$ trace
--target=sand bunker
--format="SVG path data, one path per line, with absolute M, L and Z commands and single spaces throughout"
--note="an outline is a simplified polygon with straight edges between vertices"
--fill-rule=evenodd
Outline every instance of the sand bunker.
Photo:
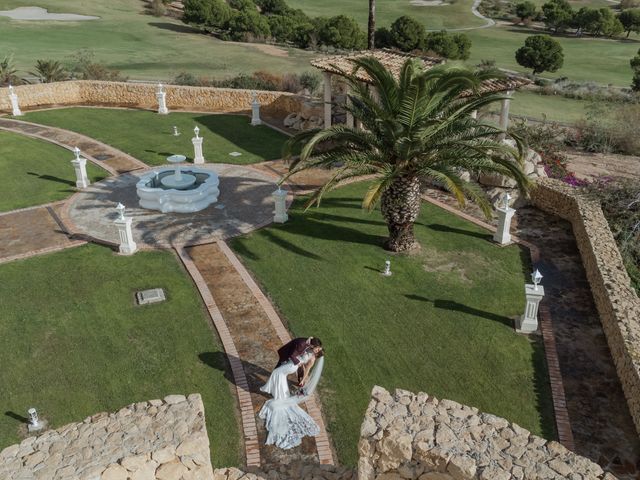
M 440 6 L 445 4 L 446 3 L 441 0 L 410 0 L 410 5 L 415 6 Z
M 74 14 L 60 13 L 49 13 L 46 9 L 38 7 L 20 7 L 12 10 L 0 11 L 0 16 L 8 17 L 14 20 L 44 20 L 67 21 L 74 21 L 95 20 L 101 17 Z

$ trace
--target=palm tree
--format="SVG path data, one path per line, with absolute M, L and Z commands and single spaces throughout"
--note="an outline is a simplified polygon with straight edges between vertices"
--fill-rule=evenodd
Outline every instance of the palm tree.
M 369 4 L 368 27 L 368 44 L 367 48 L 371 50 L 375 49 L 375 0 L 369 0 Z
M 22 83 L 22 79 L 17 75 L 17 70 L 14 63 L 13 59 L 13 55 L 6 55 L 0 62 L 0 86 L 13 85 L 17 85 Z
M 367 175 L 375 178 L 363 200 L 363 206 L 371 211 L 379 202 L 389 233 L 384 247 L 392 251 L 407 251 L 418 246 L 413 233 L 413 226 L 419 214 L 421 203 L 421 180 L 432 179 L 454 194 L 462 206 L 466 198 L 478 204 L 488 217 L 491 211 L 489 200 L 478 184 L 464 179 L 465 170 L 473 176 L 482 173 L 500 174 L 514 179 L 523 191 L 528 187 L 528 180 L 521 168 L 524 146 L 516 136 L 516 149 L 500 140 L 501 128 L 471 118 L 472 111 L 503 99 L 502 95 L 480 91 L 481 81 L 500 77 L 499 71 L 473 71 L 464 68 L 444 65 L 425 71 L 418 59 L 408 59 L 404 64 L 397 79 L 374 57 L 362 57 L 354 61 L 355 69 L 364 71 L 372 81 L 372 89 L 356 79 L 354 73 L 344 74 L 351 87 L 350 104 L 346 107 L 362 125 L 362 130 L 340 125 L 300 132 L 285 144 L 285 157 L 289 159 L 294 151 L 300 151 L 300 155 L 292 161 L 287 177 L 307 168 L 343 164 L 326 184 L 316 191 L 306 206 L 319 204 L 323 195 L 346 179 Z
M 31 74 L 39 78 L 42 83 L 48 83 L 66 80 L 68 77 L 68 73 L 64 67 L 59 61 L 51 60 L 37 60 L 35 67 L 36 72 L 31 72 Z

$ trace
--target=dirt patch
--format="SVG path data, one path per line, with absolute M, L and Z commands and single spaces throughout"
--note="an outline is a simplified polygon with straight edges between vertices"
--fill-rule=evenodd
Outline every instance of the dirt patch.
M 421 252 L 422 261 L 424 270 L 431 273 L 440 273 L 447 277 L 451 278 L 458 281 L 463 284 L 471 284 L 473 281 L 469 273 L 487 264 L 483 258 L 473 254 L 464 252 L 448 252 L 448 253 L 427 248 L 423 248 Z
M 589 180 L 598 177 L 605 176 L 629 178 L 640 178 L 640 157 L 624 155 L 614 154 L 591 153 L 574 151 L 567 153 L 569 169 L 575 173 L 578 178 L 587 179 Z
M 280 57 L 288 57 L 289 53 L 286 49 L 274 45 L 266 44 L 253 43 L 243 42 L 227 42 L 246 46 L 254 48 L 261 52 L 271 56 Z

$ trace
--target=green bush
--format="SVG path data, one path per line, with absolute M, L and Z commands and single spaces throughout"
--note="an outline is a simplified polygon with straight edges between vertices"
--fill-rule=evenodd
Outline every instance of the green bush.
M 231 39 L 237 41 L 246 41 L 263 40 L 270 37 L 271 33 L 269 23 L 266 17 L 262 16 L 255 11 L 247 10 L 240 11 L 234 10 L 231 18 L 227 24 L 227 28 Z
M 439 32 L 430 32 L 426 34 L 421 45 L 422 50 L 435 53 L 437 55 L 448 59 L 457 60 L 466 60 L 470 57 L 471 41 L 467 35 L 461 33 L 455 34 L 450 34 L 445 31 Z
M 228 0 L 228 3 L 231 8 L 236 10 L 243 11 L 257 12 L 257 7 L 253 0 Z
M 300 24 L 293 18 L 287 15 L 271 15 L 267 17 L 270 29 L 271 35 L 277 42 L 291 42 L 294 40 L 296 33 L 296 29 Z
M 260 0 L 256 2 L 258 6 L 263 14 L 276 15 L 282 15 L 286 13 L 290 10 L 288 6 L 284 0 Z
M 390 48 L 394 46 L 393 37 L 389 29 L 385 27 L 381 27 L 375 31 L 374 37 L 375 47 L 378 48 Z
M 224 0 L 184 0 L 183 22 L 204 27 L 211 27 L 215 29 L 223 29 L 231 18 L 233 11 Z
M 402 16 L 398 18 L 391 24 L 390 31 L 391 38 L 394 46 L 405 52 L 411 51 L 422 48 L 425 36 L 425 30 L 423 25 L 413 18 L 406 16 Z
M 201 86 L 202 84 L 201 80 L 194 75 L 190 73 L 186 72 L 181 72 L 177 75 L 176 75 L 172 81 L 172 83 L 176 85 L 195 86 Z
M 319 88 L 322 82 L 320 75 L 315 71 L 313 72 L 304 72 L 299 76 L 301 86 L 306 89 L 308 89 L 311 94 L 314 94 Z
M 339 15 L 335 17 L 314 19 L 319 43 L 324 45 L 347 50 L 362 49 L 366 47 L 366 38 L 365 34 L 353 18 L 343 15 Z

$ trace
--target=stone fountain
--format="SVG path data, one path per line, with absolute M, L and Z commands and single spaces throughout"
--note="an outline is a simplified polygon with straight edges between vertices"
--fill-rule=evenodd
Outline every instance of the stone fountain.
M 170 168 L 164 168 L 152 171 L 142 176 L 136 186 L 139 203 L 142 208 L 156 210 L 166 213 L 172 212 L 183 213 L 190 213 L 202 210 L 217 201 L 219 193 L 219 179 L 217 174 L 211 170 L 189 167 L 183 167 L 179 164 L 186 160 L 185 155 L 171 155 L 166 159 L 174 166 Z

